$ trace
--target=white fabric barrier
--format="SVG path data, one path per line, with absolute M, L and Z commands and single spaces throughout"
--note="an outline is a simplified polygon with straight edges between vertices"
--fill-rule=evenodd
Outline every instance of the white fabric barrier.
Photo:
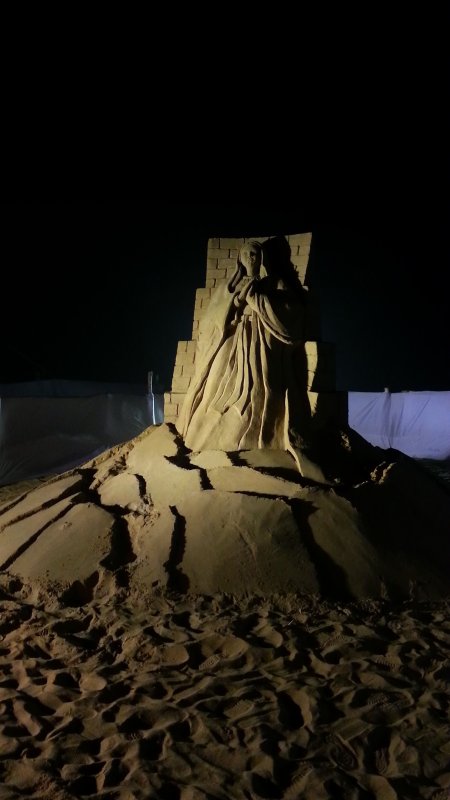
M 371 443 L 386 449 L 392 447 L 414 458 L 425 458 L 437 460 L 450 459 L 450 392 L 423 392 L 380 393 L 352 392 L 348 393 L 348 417 L 349 425 Z
M 89 397 L 9 397 L 0 399 L 0 486 L 47 474 L 62 472 L 86 461 L 114 445 L 133 438 L 149 426 L 163 421 L 163 395 L 122 395 L 108 394 Z

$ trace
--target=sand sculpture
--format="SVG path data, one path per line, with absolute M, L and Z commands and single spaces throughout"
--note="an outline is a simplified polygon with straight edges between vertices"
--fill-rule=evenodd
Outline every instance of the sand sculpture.
M 198 326 L 195 356 L 195 368 L 175 423 L 187 447 L 192 451 L 217 450 L 222 451 L 275 450 L 290 454 L 299 472 L 304 478 L 323 484 L 339 482 L 367 474 L 377 462 L 379 453 L 348 427 L 340 415 L 336 392 L 330 407 L 328 394 L 328 413 L 319 414 L 324 395 L 317 392 L 312 400 L 308 391 L 308 361 L 306 347 L 309 297 L 291 260 L 291 246 L 285 237 L 275 237 L 264 241 L 246 240 L 238 251 L 231 277 L 217 284 Z M 314 376 L 320 365 L 317 358 L 312 367 Z M 269 466 L 270 453 L 265 458 Z
M 187 342 L 182 370 L 174 378 L 174 385 L 185 393 L 170 422 L 148 428 L 140 436 L 0 507 L 0 569 L 25 578 L 57 582 L 66 591 L 97 592 L 106 581 L 141 592 L 170 588 L 187 593 L 235 593 L 314 592 L 330 597 L 408 597 L 412 586 L 427 599 L 448 595 L 450 497 L 411 461 L 399 453 L 371 447 L 333 415 L 319 415 L 321 392 L 310 389 L 315 376 L 304 337 L 306 296 L 294 272 L 289 238 L 281 259 L 279 245 L 249 242 L 227 260 L 227 271 L 214 267 L 220 278 L 209 291 L 209 305 L 197 327 L 192 349 L 199 347 L 195 363 Z M 168 421 L 176 400 L 174 390 L 166 407 Z
M 324 481 L 323 474 L 307 455 L 310 445 L 310 421 L 311 413 L 306 394 L 305 321 L 305 292 L 290 262 L 272 259 L 270 271 L 263 267 L 263 248 L 259 242 L 250 240 L 243 245 L 238 254 L 235 271 L 230 281 L 217 287 L 199 327 L 195 372 L 176 426 L 190 450 L 218 449 L 228 451 L 255 449 L 274 449 L 291 452 L 302 476 Z

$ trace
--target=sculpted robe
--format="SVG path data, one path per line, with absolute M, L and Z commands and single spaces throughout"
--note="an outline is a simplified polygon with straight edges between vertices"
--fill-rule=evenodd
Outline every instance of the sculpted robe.
M 310 414 L 306 393 L 306 369 L 303 343 L 304 307 L 301 296 L 284 284 L 269 277 L 251 278 L 244 276 L 231 292 L 227 284 L 216 288 L 200 325 L 196 359 L 196 370 L 179 416 L 177 428 L 190 450 L 219 449 L 229 451 L 262 448 L 288 450 L 294 453 L 301 446 L 302 434 Z

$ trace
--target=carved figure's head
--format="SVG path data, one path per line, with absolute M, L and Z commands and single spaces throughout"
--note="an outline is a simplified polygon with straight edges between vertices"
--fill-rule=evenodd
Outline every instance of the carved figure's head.
M 249 277 L 255 277 L 259 276 L 262 262 L 262 248 L 259 242 L 253 241 L 247 241 L 241 248 L 239 252 L 238 260 L 243 266 L 246 272 Z

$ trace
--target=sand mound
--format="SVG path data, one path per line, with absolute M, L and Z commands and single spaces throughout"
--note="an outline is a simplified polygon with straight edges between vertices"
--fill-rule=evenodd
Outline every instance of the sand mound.
M 361 482 L 327 486 L 306 481 L 296 471 L 290 455 L 280 451 L 204 452 L 195 454 L 187 450 L 172 425 L 151 426 L 135 440 L 113 448 L 100 457 L 0 506 L 0 569 L 23 578 L 56 583 L 67 596 L 87 598 L 112 584 L 132 591 L 169 589 L 192 594 L 232 593 L 236 595 L 305 592 L 333 598 L 408 597 L 435 599 L 448 596 L 450 556 L 450 496 L 409 459 L 383 461 Z
M 448 600 L 415 602 L 417 597 L 444 598 L 448 585 L 450 496 L 407 459 L 384 461 L 364 481 L 333 486 L 306 484 L 284 452 L 189 453 L 170 426 L 162 425 L 78 468 L 9 499 L 0 509 L 0 799 L 63 800 L 104 796 L 105 800 L 213 800 L 355 798 L 443 800 L 450 796 L 448 698 L 450 629 Z M 386 598 L 411 594 L 413 599 L 387 603 Z

